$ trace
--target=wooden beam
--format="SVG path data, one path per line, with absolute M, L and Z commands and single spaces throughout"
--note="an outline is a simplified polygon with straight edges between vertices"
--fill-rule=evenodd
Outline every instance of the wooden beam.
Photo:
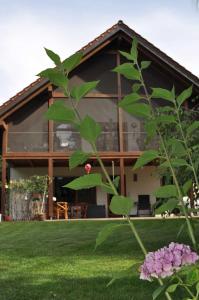
M 118 96 L 118 94 L 114 94 L 98 93 L 90 93 L 86 95 L 87 96 L 83 98 L 117 98 Z M 62 91 L 58 91 L 54 90 L 52 93 L 52 97 L 55 98 L 63 98 L 67 99 L 69 97 L 66 97 Z
M 7 159 L 33 159 L 39 159 L 44 160 L 50 158 L 54 159 L 59 158 L 63 158 L 68 159 L 71 155 L 74 152 L 51 152 L 53 153 L 47 152 L 17 152 L 14 153 L 10 152 L 11 153 L 6 153 L 3 157 Z M 130 152 L 99 152 L 99 156 L 104 159 L 108 159 L 113 158 L 113 159 L 126 158 L 137 158 L 144 152 L 140 151 L 132 151 Z M 91 159 L 95 159 L 96 158 L 95 156 L 91 156 Z
M 0 122 L 0 127 L 3 127 L 5 131 L 6 129 L 7 131 L 7 127 L 8 127 L 6 123 L 2 120 Z
M 51 220 L 53 217 L 53 159 L 51 158 L 49 159 L 48 160 L 48 174 L 49 178 L 48 189 L 48 216 Z
M 5 128 L 3 132 L 3 136 L 2 139 L 3 137 L 2 144 L 2 153 L 4 156 L 7 152 L 8 137 L 8 126 L 6 126 L 6 130 Z
M 2 174 L 1 178 L 2 182 L 1 191 L 1 211 L 2 215 L 5 215 L 5 211 L 6 195 L 6 163 L 7 163 L 5 158 L 2 158 Z
M 118 106 L 118 117 L 119 133 L 119 146 L 120 152 L 123 152 L 124 150 L 124 142 L 123 135 L 124 137 L 123 130 L 123 113 L 122 109 Z M 117 79 L 118 95 L 118 100 L 119 102 L 122 98 L 122 93 L 121 80 L 121 76 L 118 72 L 117 74 Z M 117 55 L 117 66 L 121 65 L 120 64 L 120 54 L 118 50 Z
M 49 152 L 53 152 L 53 142 L 54 138 L 53 134 L 54 128 L 54 122 L 51 120 L 49 120 L 48 123 L 48 148 Z M 49 107 L 53 104 L 54 100 L 52 96 L 53 92 L 52 87 L 51 85 L 48 90 L 49 90 L 50 97 L 48 101 L 48 107 Z
M 125 183 L 125 177 L 124 162 L 124 158 L 120 158 L 120 191 L 121 195 L 125 196 L 125 190 L 126 192 Z

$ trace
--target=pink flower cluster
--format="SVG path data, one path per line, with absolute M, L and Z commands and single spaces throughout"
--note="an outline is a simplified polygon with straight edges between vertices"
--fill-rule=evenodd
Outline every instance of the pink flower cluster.
M 188 245 L 171 242 L 168 247 L 164 247 L 154 252 L 149 252 L 146 256 L 145 260 L 141 267 L 140 279 L 151 281 L 154 278 L 164 278 L 173 275 L 174 272 L 179 270 L 182 266 L 194 264 L 199 258 L 196 252 L 193 252 Z

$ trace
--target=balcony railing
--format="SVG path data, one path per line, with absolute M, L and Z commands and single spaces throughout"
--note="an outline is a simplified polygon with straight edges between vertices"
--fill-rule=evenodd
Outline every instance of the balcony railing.
M 55 132 L 54 133 L 54 151 L 60 152 L 78 150 L 76 149 L 81 149 L 86 152 L 92 151 L 91 147 L 88 142 L 81 138 L 80 134 L 76 132 L 68 131 L 57 131 Z M 96 143 L 98 151 L 104 152 L 109 151 L 119 151 L 119 147 L 118 132 L 102 132 L 98 139 Z
M 47 152 L 49 148 L 48 147 L 48 132 L 9 132 L 8 137 L 8 143 L 7 152 Z M 81 149 L 86 152 L 92 151 L 90 145 L 82 138 L 78 132 L 59 130 L 53 133 L 53 152 L 68 152 L 76 150 Z M 156 149 L 158 145 L 158 141 L 159 140 L 155 139 L 148 144 L 146 142 L 146 132 L 123 132 L 124 140 L 124 151 L 142 151 L 148 149 Z M 98 151 L 103 152 L 119 152 L 119 133 L 114 131 L 111 132 L 102 132 L 100 136 L 97 141 L 97 147 Z
M 47 152 L 48 150 L 48 132 L 9 132 L 8 135 L 8 139 L 7 152 Z
M 143 151 L 149 149 L 157 149 L 158 145 L 158 139 L 157 137 L 152 140 L 148 143 L 147 140 L 147 136 L 146 132 L 137 132 L 133 131 L 135 132 L 125 132 L 123 133 L 124 137 L 124 151 Z

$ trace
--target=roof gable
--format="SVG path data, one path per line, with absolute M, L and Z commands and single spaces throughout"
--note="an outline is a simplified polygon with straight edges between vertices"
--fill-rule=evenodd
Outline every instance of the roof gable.
M 143 47 L 145 49 L 163 63 L 167 65 L 171 68 L 186 80 L 189 84 L 193 84 L 199 91 L 199 78 L 186 69 L 148 41 L 121 21 L 117 23 L 82 48 L 78 51 L 83 51 L 83 56 L 82 63 L 91 56 L 100 50 L 120 35 L 122 35 L 131 41 L 134 36 L 138 39 L 139 47 Z M 22 102 L 27 98 L 38 93 L 42 90 L 48 87 L 49 81 L 43 78 L 39 78 L 7 101 L 0 106 L 0 116 L 2 117 L 10 110 L 17 105 Z

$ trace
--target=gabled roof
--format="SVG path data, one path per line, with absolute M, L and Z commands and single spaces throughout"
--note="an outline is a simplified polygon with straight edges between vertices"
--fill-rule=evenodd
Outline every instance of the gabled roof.
M 123 33 L 131 39 L 134 37 L 137 37 L 139 45 L 143 47 L 158 58 L 162 62 L 168 65 L 172 69 L 174 70 L 182 76 L 189 82 L 199 88 L 199 78 L 193 74 L 174 60 L 141 36 L 121 21 L 117 23 L 96 38 L 78 51 L 83 51 L 83 57 L 87 56 L 91 52 L 99 47 L 105 42 L 109 39 L 114 38 L 119 32 Z M 39 78 L 7 101 L 0 106 L 0 116 L 2 116 L 8 111 L 22 101 L 27 97 L 34 93 L 41 88 L 48 85 L 49 83 L 48 79 Z

